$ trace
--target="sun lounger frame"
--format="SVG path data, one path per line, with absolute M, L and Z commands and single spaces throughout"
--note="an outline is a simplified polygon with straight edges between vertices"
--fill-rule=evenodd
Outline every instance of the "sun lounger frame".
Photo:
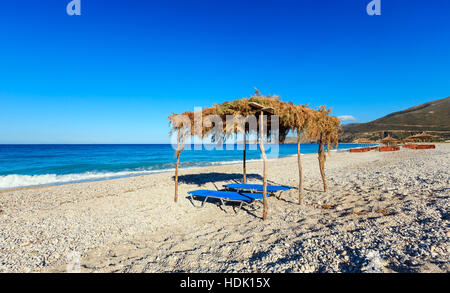
M 228 213 L 226 209 L 225 208 L 226 203 L 239 203 L 239 209 L 237 209 L 237 211 L 233 208 L 235 214 L 238 214 L 241 209 L 245 205 L 253 207 L 253 203 L 258 200 L 256 199 L 251 199 L 247 202 L 248 201 L 238 200 L 233 200 L 228 198 L 210 195 L 205 196 L 201 204 L 202 205 L 195 205 L 193 199 L 194 196 L 198 197 L 204 197 L 202 196 L 198 195 L 194 195 L 189 193 L 188 197 L 192 205 L 197 208 L 203 208 L 206 201 L 210 198 L 216 199 L 220 201 L 221 205 L 217 205 L 226 213 Z

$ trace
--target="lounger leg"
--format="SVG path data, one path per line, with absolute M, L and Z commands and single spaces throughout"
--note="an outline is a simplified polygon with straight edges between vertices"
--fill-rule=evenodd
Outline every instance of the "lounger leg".
M 221 197 L 220 199 L 222 210 L 226 213 L 228 213 L 225 208 L 225 203 L 223 199 Z
M 204 200 L 202 204 L 202 208 L 209 197 L 208 195 Z
M 191 195 L 188 197 L 191 203 L 194 207 L 198 208 L 199 207 L 195 205 L 193 201 L 193 196 Z
M 193 201 L 193 197 L 191 194 L 189 197 L 189 201 L 190 200 L 192 205 L 197 208 L 203 208 L 205 203 L 209 197 L 205 197 L 205 198 L 200 206 L 196 206 Z
M 239 209 L 238 208 L 237 213 L 235 210 L 235 214 L 238 214 L 242 207 L 244 203 L 245 202 L 240 202 Z
M 220 200 L 220 201 L 222 205 L 220 206 L 224 206 L 222 208 L 224 212 L 228 214 L 228 213 L 225 206 L 226 206 L 226 202 L 228 202 L 227 200 L 221 199 Z M 234 205 L 232 208 L 235 214 L 238 214 L 241 209 L 243 205 L 243 204 L 247 204 L 245 202 L 241 201 L 239 207 L 239 208 L 236 212 Z
M 281 192 L 277 193 L 273 193 L 273 194 L 279 201 L 281 198 Z

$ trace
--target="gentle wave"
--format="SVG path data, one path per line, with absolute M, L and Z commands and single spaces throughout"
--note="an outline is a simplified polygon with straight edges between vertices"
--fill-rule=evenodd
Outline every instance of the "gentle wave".
M 174 168 L 167 169 L 149 170 L 126 171 L 114 172 L 90 172 L 75 174 L 69 174 L 59 175 L 55 174 L 33 175 L 23 175 L 13 174 L 4 176 L 0 176 L 0 189 L 5 189 L 25 187 L 29 187 L 51 185 L 58 185 L 83 182 L 106 180 L 113 179 L 145 175 L 157 173 L 168 172 L 174 171 Z M 215 162 L 205 162 L 202 164 L 195 163 L 188 167 L 184 167 L 179 169 L 191 169 L 209 166 L 236 164 L 242 163 L 242 161 L 219 161 Z M 253 160 L 247 160 L 247 162 L 260 161 L 260 160 L 255 159 Z M 190 162 L 186 162 L 188 166 Z
M 133 162 L 132 166 L 127 166 L 130 168 L 110 169 L 101 170 L 100 168 L 96 170 L 96 166 L 89 166 L 88 170 L 80 170 L 81 168 L 74 168 L 75 165 L 63 166 L 58 170 L 51 170 L 55 167 L 50 168 L 45 172 L 46 166 L 41 168 L 41 173 L 36 174 L 23 172 L 17 170 L 0 176 L 0 189 L 7 189 L 25 187 L 48 185 L 56 185 L 83 182 L 92 181 L 96 181 L 113 179 L 125 177 L 130 177 L 156 173 L 169 172 L 174 170 L 175 166 L 174 162 L 157 164 L 157 166 L 136 168 L 136 163 Z M 235 158 L 229 158 L 232 160 L 204 161 L 192 160 L 182 161 L 180 164 L 180 169 L 190 169 L 211 166 L 237 164 L 241 164 L 243 160 Z M 295 156 L 296 148 L 293 148 L 293 153 L 281 154 L 276 157 L 288 157 Z M 63 168 L 69 169 L 66 175 L 58 172 Z M 256 162 L 262 160 L 259 158 L 257 159 L 248 159 L 247 162 Z M 136 161 L 142 158 L 137 157 Z M 287 149 L 289 146 L 285 146 Z M 235 157 L 240 157 L 240 155 Z
M 141 171 L 119 172 L 102 172 L 104 173 L 89 172 L 78 174 L 71 174 L 59 175 L 55 174 L 35 175 L 12 175 L 0 176 L 0 189 L 37 186 L 48 185 L 54 185 L 71 183 L 93 181 L 99 180 L 114 179 L 118 178 L 136 176 L 167 171 L 172 171 L 169 169 L 164 170 Z

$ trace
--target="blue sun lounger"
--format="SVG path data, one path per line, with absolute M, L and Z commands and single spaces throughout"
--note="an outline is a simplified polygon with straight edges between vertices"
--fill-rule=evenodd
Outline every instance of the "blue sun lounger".
M 226 202 L 230 202 L 239 203 L 239 208 L 237 212 L 234 212 L 237 214 L 243 205 L 248 205 L 252 203 L 257 200 L 262 200 L 263 198 L 262 194 L 256 193 L 244 193 L 225 191 L 201 190 L 192 191 L 188 192 L 190 200 L 193 206 L 198 208 L 202 208 L 207 200 L 210 198 L 216 199 L 220 201 L 223 207 L 224 207 Z M 202 202 L 201 206 L 196 206 L 193 201 L 193 196 L 200 198 L 204 198 Z M 226 212 L 225 208 L 222 209 Z
M 263 190 L 263 185 L 255 184 L 245 184 L 235 183 L 233 184 L 227 184 L 223 186 L 227 188 L 227 189 L 231 189 L 240 192 L 248 191 L 253 192 L 262 192 Z M 267 192 L 270 193 L 275 193 L 281 191 L 286 191 L 292 189 L 292 187 L 287 186 L 283 186 L 267 185 Z

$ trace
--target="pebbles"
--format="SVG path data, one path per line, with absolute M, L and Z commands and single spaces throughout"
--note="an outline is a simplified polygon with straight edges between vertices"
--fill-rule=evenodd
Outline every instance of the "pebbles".
M 370 152 L 358 156 L 348 153 L 334 153 L 328 157 L 326 167 L 329 189 L 327 194 L 321 192 L 321 181 L 316 155 L 304 155 L 303 160 L 305 188 L 302 207 L 297 204 L 298 194 L 296 189 L 282 194 L 282 200 L 271 197 L 269 201 L 269 219 L 264 222 L 259 218 L 263 209 L 242 211 L 237 215 L 223 213 L 215 204 L 207 203 L 203 209 L 195 209 L 185 197 L 187 191 L 197 189 L 214 189 L 239 178 L 241 165 L 219 166 L 181 171 L 179 203 L 174 204 L 172 199 L 173 183 L 171 173 L 105 181 L 4 192 L 0 192 L 0 272 L 64 271 L 75 255 L 81 256 L 82 271 L 91 272 L 319 272 L 419 272 L 426 271 L 449 272 L 449 212 L 450 144 L 439 144 L 436 150 L 384 153 Z M 297 159 L 291 157 L 269 162 L 269 179 L 272 184 L 297 185 Z M 257 177 L 262 168 L 260 162 L 248 162 L 248 173 Z M 223 181 L 211 182 L 208 173 L 225 173 L 231 176 L 219 176 Z M 189 180 L 183 181 L 183 175 L 189 175 Z M 251 183 L 260 182 L 255 178 Z

